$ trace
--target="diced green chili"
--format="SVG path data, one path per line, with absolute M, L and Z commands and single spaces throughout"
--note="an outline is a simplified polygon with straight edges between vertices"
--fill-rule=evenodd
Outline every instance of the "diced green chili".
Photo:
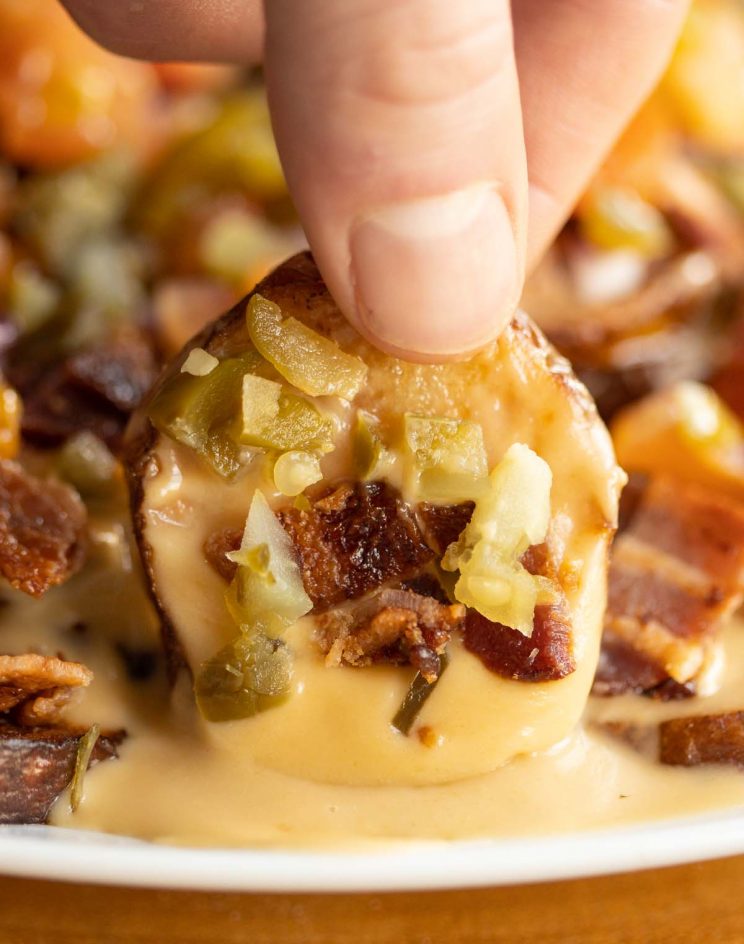
M 316 450 L 329 453 L 333 448 L 333 427 L 329 418 L 323 416 L 314 404 L 284 389 L 276 382 L 247 373 L 243 379 L 242 398 L 242 427 L 240 438 L 243 443 L 282 452 L 294 450 Z
M 367 367 L 360 358 L 346 353 L 336 344 L 292 317 L 284 318 L 280 306 L 255 293 L 249 301 L 246 314 L 247 324 L 251 339 L 258 350 L 276 369 L 282 376 L 301 391 L 312 396 L 333 395 L 352 400 L 358 392 L 366 377 Z
M 431 682 L 427 681 L 421 673 L 417 672 L 402 703 L 392 720 L 392 726 L 405 735 L 409 734 L 415 722 L 425 703 L 432 693 L 439 680 L 449 664 L 449 657 L 445 650 L 439 657 L 439 671 L 436 679 Z
M 262 633 L 243 634 L 202 665 L 196 677 L 194 687 L 197 704 L 202 715 L 208 721 L 217 722 L 247 718 L 281 704 L 291 694 L 292 660 L 291 651 L 283 641 L 270 638 Z
M 238 356 L 225 359 L 209 373 L 203 376 L 195 376 L 188 373 L 179 373 L 168 381 L 157 394 L 150 405 L 148 413 L 153 424 L 163 433 L 195 450 L 221 475 L 227 478 L 234 476 L 240 468 L 240 445 L 234 431 L 235 422 L 240 413 L 243 378 L 260 364 L 261 358 L 255 351 L 251 350 Z
M 83 798 L 84 780 L 94 749 L 100 734 L 100 728 L 99 724 L 93 724 L 87 732 L 80 738 L 77 751 L 73 776 L 71 783 L 69 804 L 71 812 L 76 812 Z

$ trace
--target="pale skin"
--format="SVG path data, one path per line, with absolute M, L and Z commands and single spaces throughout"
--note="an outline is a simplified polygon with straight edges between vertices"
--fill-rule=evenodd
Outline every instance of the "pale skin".
M 94 38 L 115 52 L 139 58 L 247 63 L 264 59 L 274 129 L 287 179 L 318 265 L 341 310 L 362 333 L 384 350 L 418 360 L 439 360 L 467 354 L 497 336 L 516 308 L 526 274 L 563 223 L 588 180 L 664 69 L 690 0 L 438 0 L 257 0 L 62 0 L 73 17 Z

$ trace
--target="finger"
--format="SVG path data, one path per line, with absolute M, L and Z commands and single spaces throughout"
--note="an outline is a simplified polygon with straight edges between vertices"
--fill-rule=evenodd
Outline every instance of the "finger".
M 388 351 L 422 357 L 442 357 L 475 349 L 497 334 L 514 309 L 521 290 L 526 239 L 526 171 L 520 107 L 508 0 L 356 0 L 270 0 L 267 4 L 266 72 L 276 136 L 290 186 L 320 270 L 341 308 L 366 336 Z
M 513 7 L 516 53 L 521 86 L 530 186 L 530 222 L 528 256 L 533 262 L 549 244 L 621 131 L 658 79 L 670 55 L 689 2 L 683 0 L 514 0 Z
M 62 0 L 63 4 L 74 19 L 91 37 L 110 50 L 121 55 L 158 61 L 174 60 L 248 63 L 260 60 L 263 46 L 263 14 L 260 0 L 143 0 L 136 2 L 121 2 L 94 0 Z

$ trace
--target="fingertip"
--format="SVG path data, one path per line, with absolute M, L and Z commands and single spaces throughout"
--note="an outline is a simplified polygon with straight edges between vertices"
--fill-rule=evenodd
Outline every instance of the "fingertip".
M 403 203 L 377 210 L 356 221 L 350 236 L 351 281 L 355 306 L 351 316 L 366 336 L 384 350 L 414 359 L 436 360 L 460 356 L 480 348 L 497 336 L 512 316 L 521 294 L 523 276 L 522 257 L 512 217 L 497 186 L 487 182 L 447 194 Z

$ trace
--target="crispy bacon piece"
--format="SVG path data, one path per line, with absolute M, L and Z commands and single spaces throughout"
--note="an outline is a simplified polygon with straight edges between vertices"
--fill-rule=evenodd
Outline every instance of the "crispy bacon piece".
M 464 642 L 466 649 L 479 657 L 486 668 L 502 677 L 531 682 L 559 680 L 572 673 L 576 667 L 573 655 L 572 628 L 567 603 L 564 597 L 553 604 L 539 604 L 535 610 L 532 635 L 528 638 L 515 629 L 490 621 L 475 610 L 469 610 L 466 618 Z M 529 548 L 522 558 L 522 563 L 530 573 L 549 577 L 557 583 L 556 568 L 548 544 L 544 543 Z
M 446 605 L 433 598 L 402 589 L 385 589 L 353 607 L 329 611 L 317 618 L 316 640 L 326 656 L 326 664 L 330 666 L 345 664 L 355 666 L 369 665 L 375 662 L 389 662 L 395 664 L 411 664 L 420 671 L 427 681 L 434 681 L 440 672 L 438 655 L 443 652 L 453 632 L 462 627 L 466 609 L 461 605 Z
M 516 630 L 490 621 L 475 610 L 468 610 L 464 635 L 464 642 L 466 649 L 479 657 L 486 668 L 500 676 L 521 681 L 536 682 L 558 680 L 572 673 L 576 667 L 573 655 L 570 619 L 565 605 L 538 605 L 535 610 L 532 636 L 528 637 Z
M 387 582 L 412 576 L 432 560 L 434 554 L 424 541 L 413 514 L 394 488 L 383 482 L 343 484 L 317 499 L 308 511 L 292 508 L 280 512 L 278 516 L 297 549 L 305 589 L 318 612 L 346 601 L 357 598 Z
M 63 708 L 69 701 L 75 690 L 89 685 L 93 677 L 92 672 L 80 663 L 65 661 L 59 658 L 30 653 L 21 655 L 0 655 L 0 714 L 7 715 L 12 712 L 17 723 L 30 726 L 56 723 Z
M 426 541 L 439 557 L 443 556 L 449 545 L 457 541 L 462 532 L 470 521 L 474 508 L 474 502 L 470 501 L 454 505 L 437 505 L 425 502 L 418 505 L 416 511 Z
M 11 375 L 19 385 L 24 401 L 22 429 L 24 436 L 35 444 L 43 446 L 58 445 L 78 430 L 85 429 L 96 434 L 114 449 L 118 448 L 129 415 L 149 390 L 157 375 L 158 367 L 151 343 L 141 331 L 128 331 L 118 337 L 75 353 L 54 366 L 45 369 L 43 374 L 11 369 Z
M 85 507 L 72 489 L 59 482 L 43 480 L 31 476 L 18 464 L 9 460 L 0 460 L 0 572 L 12 586 L 34 597 L 41 597 L 50 587 L 65 582 L 83 562 L 86 519 Z
M 211 535 L 206 539 L 203 549 L 206 560 L 220 576 L 228 582 L 231 582 L 235 575 L 237 568 L 237 564 L 227 558 L 226 553 L 239 549 L 243 533 L 238 528 L 226 528 Z
M 35 727 L 21 727 L 0 721 L 0 824 L 24 824 L 45 822 L 53 804 L 72 779 L 80 739 L 85 732 L 59 728 Z M 122 732 L 100 736 L 92 753 L 90 765 L 118 756 L 117 746 L 124 737 Z
M 686 691 L 693 692 L 695 678 L 704 668 L 723 622 L 741 602 L 744 589 L 744 507 L 732 500 L 699 487 L 660 476 L 648 484 L 625 531 L 615 541 L 609 574 L 608 603 L 602 654 L 594 688 L 596 694 L 652 691 L 664 697 L 680 697 Z
M 670 765 L 691 766 L 706 764 L 726 764 L 744 768 L 744 711 L 732 711 L 727 713 L 677 718 L 662 722 L 659 727 L 659 758 L 662 763 Z

